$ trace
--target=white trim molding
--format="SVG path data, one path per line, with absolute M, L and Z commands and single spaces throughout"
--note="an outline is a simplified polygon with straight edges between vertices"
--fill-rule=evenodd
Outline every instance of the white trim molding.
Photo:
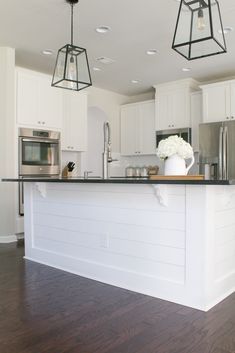
M 0 244 L 6 244 L 10 243 L 17 242 L 17 236 L 15 235 L 11 235 L 7 236 L 0 236 Z

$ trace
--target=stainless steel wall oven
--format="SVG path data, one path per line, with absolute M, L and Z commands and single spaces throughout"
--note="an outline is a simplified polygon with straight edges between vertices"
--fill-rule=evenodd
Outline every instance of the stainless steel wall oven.
M 60 132 L 54 131 L 40 130 L 24 128 L 19 128 L 19 176 L 22 177 L 53 176 L 57 176 L 60 175 L 61 168 L 60 165 L 61 154 L 60 141 Z M 20 209 L 19 213 L 23 216 L 23 185 L 24 184 L 20 183 L 19 191 Z
M 50 131 L 35 130 L 23 128 L 19 128 L 19 176 L 41 176 L 56 175 L 60 174 L 60 132 Z

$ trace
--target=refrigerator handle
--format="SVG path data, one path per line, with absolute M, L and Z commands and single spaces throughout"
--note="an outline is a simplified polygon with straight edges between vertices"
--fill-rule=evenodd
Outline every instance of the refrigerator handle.
M 220 127 L 219 140 L 219 180 L 223 180 L 223 134 L 224 136 L 223 131 L 223 126 Z
M 223 179 L 228 179 L 228 129 L 226 125 L 224 128 L 223 145 Z

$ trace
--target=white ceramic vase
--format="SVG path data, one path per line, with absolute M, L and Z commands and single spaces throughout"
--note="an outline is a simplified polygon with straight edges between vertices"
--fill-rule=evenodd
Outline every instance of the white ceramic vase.
M 186 161 L 182 158 L 176 154 L 175 154 L 170 157 L 168 157 L 165 161 L 164 170 L 164 174 L 167 175 L 187 175 L 190 169 L 193 165 L 195 161 L 194 156 L 193 156 L 190 164 L 187 168 L 186 163 Z

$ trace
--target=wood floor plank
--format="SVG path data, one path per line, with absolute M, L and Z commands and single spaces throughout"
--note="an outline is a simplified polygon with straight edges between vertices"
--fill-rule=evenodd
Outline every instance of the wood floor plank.
M 0 249 L 0 353 L 235 353 L 235 293 L 207 313 L 107 285 L 25 260 L 23 259 L 24 248 L 13 245 L 2 245 Z

